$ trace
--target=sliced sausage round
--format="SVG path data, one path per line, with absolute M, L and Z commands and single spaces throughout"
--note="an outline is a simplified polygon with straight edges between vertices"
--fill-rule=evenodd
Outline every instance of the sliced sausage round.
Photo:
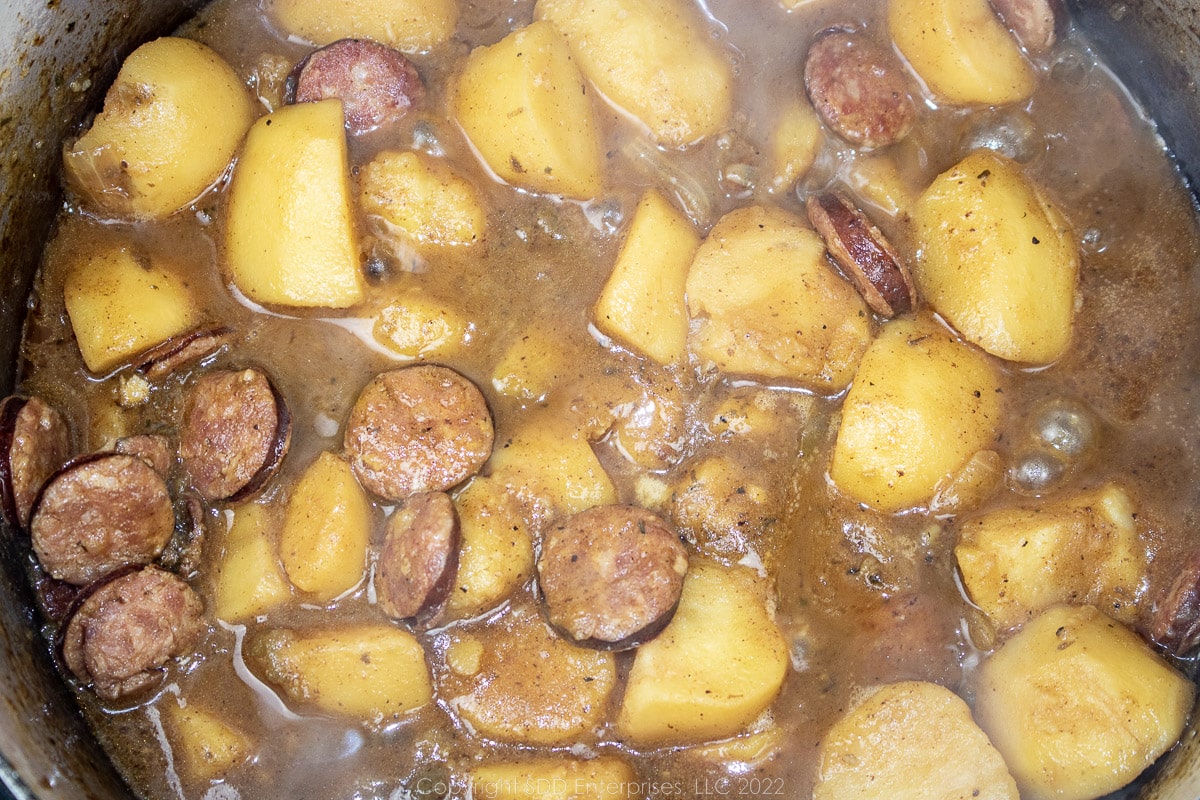
M 311 53 L 296 65 L 285 84 L 285 101 L 291 103 L 310 102 L 333 98 L 342 99 L 346 127 L 351 133 L 360 134 L 401 118 L 424 97 L 424 86 L 416 68 L 402 53 L 376 42 L 360 39 L 344 39 L 332 43 Z
M 176 457 L 169 439 L 164 436 L 153 434 L 141 434 L 121 438 L 117 441 L 114 448 L 117 453 L 140 457 L 166 480 L 170 475 L 175 463 Z
M 1024 48 L 1032 55 L 1045 54 L 1054 46 L 1061 34 L 1066 21 L 1066 11 L 1061 0 L 990 0 L 991 5 L 1004 24 L 1010 29 Z
M 429 492 L 411 496 L 389 519 L 385 539 L 378 562 L 376 588 L 379 606 L 388 616 L 398 619 L 410 619 L 420 626 L 434 620 L 448 599 L 457 573 L 461 535 L 458 516 L 453 501 L 444 492 Z
M 151 380 L 156 380 L 167 376 L 191 363 L 200 361 L 213 355 L 228 343 L 232 337 L 232 329 L 225 327 L 198 328 L 183 335 L 174 337 L 144 353 L 135 364 L 135 368 Z
M 253 368 L 236 371 L 218 371 L 204 375 L 191 388 L 186 399 L 180 434 L 180 457 L 193 487 L 207 500 L 242 500 L 258 491 L 279 468 L 290 445 L 291 427 L 288 406 L 264 373 Z
M 77 585 L 87 584 L 124 565 L 149 563 L 161 553 L 172 536 L 174 525 L 172 502 L 164 479 L 140 457 L 121 454 L 95 454 L 67 464 L 45 484 L 35 504 L 30 520 L 30 532 L 34 550 L 42 566 L 52 577 Z
M 1150 621 L 1149 638 L 1175 656 L 1182 658 L 1188 658 L 1200 650 L 1200 551 L 1195 551 L 1183 563 L 1182 568 L 1153 610 Z
M 688 565 L 687 553 L 674 529 L 660 517 L 644 509 L 628 506 L 601 506 L 581 512 L 556 525 L 546 534 L 537 566 L 539 581 L 550 623 L 574 642 L 597 648 L 617 650 L 632 648 L 655 636 L 669 621 L 678 603 Z
M 915 308 L 917 298 L 913 281 L 907 267 L 886 238 L 856 206 L 839 192 L 808 196 L 806 204 L 808 216 L 813 226 L 822 237 L 831 256 L 853 283 L 873 311 L 887 319 Z
M 0 509 L 10 524 L 23 528 L 28 526 L 31 509 L 38 492 L 46 480 L 67 461 L 70 453 L 70 436 L 67 424 L 59 412 L 39 398 L 10 396 L 0 403 Z
M 450 369 L 430 364 L 388 371 L 375 377 L 361 392 L 351 412 L 343 442 L 353 470 L 363 486 L 381 497 L 399 501 L 415 493 L 447 490 L 475 474 L 490 456 L 494 438 L 493 420 L 481 391 L 469 380 Z
M 158 681 L 168 660 L 191 652 L 204 628 L 202 601 L 193 589 L 175 575 L 155 567 L 146 567 L 114 574 L 83 594 L 61 630 L 60 643 L 63 661 L 76 679 L 91 684 L 99 697 L 111 700 L 142 690 Z
M 822 33 L 810 47 L 804 70 L 805 87 L 815 109 L 828 126 L 851 143 L 866 148 L 878 148 L 897 142 L 908 134 L 916 121 L 916 107 L 908 90 L 902 66 L 894 55 L 875 43 L 864 34 L 835 29 Z

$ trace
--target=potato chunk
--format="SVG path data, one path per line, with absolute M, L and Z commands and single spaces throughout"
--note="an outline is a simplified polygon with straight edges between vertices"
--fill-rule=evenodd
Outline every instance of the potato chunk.
M 812 166 L 824 141 L 822 125 L 815 111 L 809 103 L 802 99 L 794 99 L 784 103 L 775 122 L 769 143 L 772 174 L 769 190 L 777 195 L 790 192 L 795 183 L 803 178 Z
M 351 589 L 363 579 L 372 527 L 372 508 L 347 462 L 332 453 L 324 452 L 309 466 L 295 486 L 289 498 L 280 539 L 280 551 L 283 565 L 291 582 L 318 602 L 329 601 Z
M 932 319 L 923 317 L 890 321 L 868 350 L 844 404 L 829 475 L 839 490 L 854 500 L 888 513 L 917 506 L 930 500 L 941 479 L 957 473 L 976 452 L 990 448 L 998 431 L 1001 407 L 999 375 L 985 355 L 955 339 Z
M 553 23 L 567 38 L 587 79 L 598 87 L 603 96 L 644 124 L 659 143 L 678 148 L 719 131 L 731 114 L 733 81 L 731 61 L 717 48 L 693 6 L 680 0 L 539 0 L 535 14 Z
M 913 207 L 912 214 L 921 254 L 913 272 L 921 294 L 966 338 L 995 355 L 1014 361 L 1045 365 L 1061 356 L 1070 343 L 1080 260 L 1077 245 L 1063 216 L 1036 186 L 1029 182 L 1014 163 L 989 151 L 977 151 L 937 178 Z
M 279 521 L 272 507 L 251 503 L 234 508 L 232 521 L 224 538 L 221 554 L 213 570 L 213 613 L 218 619 L 235 623 L 255 619 L 290 599 L 291 589 L 276 553 L 272 535 Z
M 199 322 L 199 312 L 185 279 L 160 264 L 143 264 L 129 247 L 109 246 L 89 253 L 72 266 L 65 279 L 64 298 L 67 312 L 85 365 L 93 374 L 103 374 L 172 337 L 185 332 Z
M 501 179 L 516 186 L 577 199 L 591 199 L 603 189 L 600 138 L 589 96 L 567 43 L 549 23 L 536 23 L 514 32 L 495 45 L 474 49 L 466 61 L 454 97 L 454 112 L 462 128 L 489 167 Z
M 426 704 L 432 699 L 432 686 L 422 646 L 410 632 L 388 624 L 362 624 L 349 626 L 307 630 L 276 629 L 255 635 L 246 642 L 246 657 L 249 664 L 267 682 L 280 689 L 287 700 L 329 713 L 353 717 L 375 727 L 381 727 Z
M 690 222 L 656 191 L 651 190 L 642 197 L 613 270 L 601 293 L 592 316 L 598 329 L 662 364 L 678 362 L 685 356 L 688 325 L 684 294 L 688 270 L 701 240 Z
M 1132 502 L 1122 489 L 1110 484 L 1097 491 L 1082 493 L 1055 504 L 1000 510 L 963 523 L 955 554 L 965 587 L 971 599 L 1001 629 L 1018 625 L 1051 606 L 1060 603 L 1099 605 L 1109 615 L 1129 624 L 1135 621 L 1147 560 L 1146 547 L 1139 544 Z
M 818 776 L 812 800 L 862 800 L 881 797 L 890 800 L 1019 800 L 1017 787 L 998 752 L 972 718 L 967 704 L 946 688 L 933 683 L 911 681 L 886 685 L 874 691 L 842 718 L 826 734 L 820 745 Z
M 461 312 L 417 287 L 399 291 L 392 301 L 377 313 L 372 330 L 373 338 L 401 359 L 411 360 L 446 359 L 453 358 L 465 345 L 471 325 Z
M 383 220 L 393 233 L 413 242 L 418 246 L 435 247 L 470 246 L 481 239 L 485 228 L 485 216 L 481 202 L 473 186 L 440 163 L 411 152 L 386 151 L 378 155 L 361 169 L 359 199 L 363 211 Z
M 1134 633 L 1092 607 L 1055 606 L 1030 622 L 983 663 L 975 702 L 978 721 L 1007 762 L 1025 800 L 1088 800 L 1107 794 L 1129 783 L 1177 740 L 1192 708 L 1196 687 L 1164 661 Z
M 509 763 L 491 763 L 475 767 L 469 776 L 474 797 L 495 800 L 570 800 L 574 798 L 604 800 L 637 800 L 642 794 L 637 775 L 629 764 L 618 758 L 602 757 L 587 761 L 559 757 Z
M 569 373 L 571 366 L 569 354 L 565 351 L 561 339 L 543 325 L 533 324 L 510 344 L 493 371 L 492 385 L 499 393 L 525 401 L 542 401 Z
M 162 712 L 176 767 L 190 780 L 207 782 L 219 779 L 231 770 L 247 760 L 254 752 L 254 743 L 247 734 L 227 722 L 225 716 L 217 712 L 204 709 L 192 703 L 181 704 L 168 694 L 162 704 Z
M 820 392 L 838 392 L 849 383 L 871 336 L 869 313 L 860 295 L 826 263 L 823 240 L 791 214 L 775 208 L 757 206 L 735 210 L 720 220 L 700 247 L 685 282 L 689 314 L 698 321 L 690 344 L 700 359 L 727 373 L 793 381 Z
M 637 650 L 617 722 L 618 734 L 635 746 L 660 746 L 686 744 L 726 738 L 739 733 L 769 706 L 780 690 L 789 665 L 786 643 L 773 619 L 764 582 L 751 570 L 740 567 L 727 568 L 711 563 L 693 564 L 689 569 L 675 616 L 659 636 Z
M 458 3 L 454 0 L 264 0 L 263 6 L 272 22 L 286 34 L 323 46 L 344 38 L 365 38 L 388 45 L 408 54 L 426 52 L 448 40 L 454 33 L 458 18 Z
M 251 98 L 234 70 L 210 48 L 188 39 L 165 37 L 140 46 L 126 59 L 89 131 L 63 152 L 66 180 L 88 203 L 105 213 L 142 218 L 163 218 L 189 205 L 216 182 L 231 161 L 255 115 Z
M 487 477 L 477 477 L 454 498 L 460 519 L 461 543 L 456 581 L 445 611 L 446 618 L 469 618 L 495 608 L 532 577 L 534 566 L 533 540 L 517 503 L 502 483 Z
M 472 639 L 481 644 L 477 659 L 460 659 L 457 666 L 464 672 L 448 671 L 439 687 L 439 695 L 448 698 L 448 705 L 478 734 L 493 740 L 530 745 L 560 745 L 583 741 L 604 719 L 609 695 L 616 682 L 615 658 L 611 653 L 578 647 L 555 635 L 532 607 L 518 606 L 477 633 L 457 628 L 450 631 L 451 648 L 461 648 Z
M 339 99 L 287 106 L 259 120 L 251 129 L 232 179 L 226 218 L 226 269 L 234 284 L 253 302 L 285 306 L 344 308 L 358 303 L 364 295 L 357 242 L 352 222 L 347 148 Z
M 1021 101 L 1029 97 L 1036 87 L 1036 74 L 1023 56 L 1016 40 L 997 18 L 987 0 L 888 0 L 888 27 L 895 44 L 921 78 L 939 98 L 954 104 L 1002 105 Z

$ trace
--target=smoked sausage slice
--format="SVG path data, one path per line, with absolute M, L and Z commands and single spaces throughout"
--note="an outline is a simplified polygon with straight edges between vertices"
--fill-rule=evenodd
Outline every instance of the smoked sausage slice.
M 646 510 L 630 506 L 600 506 L 576 514 L 553 526 L 545 537 L 537 570 L 550 624 L 576 643 L 601 649 L 616 650 L 632 648 L 652 638 L 669 622 L 677 605 L 688 565 L 687 553 L 674 530 L 665 520 Z
M 414 65 L 401 53 L 382 44 L 362 39 L 341 39 L 313 52 L 296 65 L 285 84 L 285 102 L 292 103 L 312 102 L 331 98 L 341 98 L 346 127 L 353 134 L 367 133 L 386 123 L 399 119 L 424 96 L 424 85 Z
M 203 630 L 203 603 L 194 590 L 172 573 L 151 566 L 117 572 L 83 593 L 69 615 L 60 635 L 61 655 L 66 666 L 79 680 L 91 684 L 99 697 L 112 700 L 146 688 L 158 680 L 167 660 L 186 654 L 194 647 Z
M 1200 551 L 1195 551 L 1184 562 L 1182 568 L 1153 610 L 1150 621 L 1149 637 L 1156 643 L 1177 657 L 1186 658 L 1196 653 L 1200 646 Z
M 174 513 L 167 485 L 158 473 L 139 456 L 106 453 L 86 456 L 67 464 L 44 485 L 34 506 L 30 522 L 30 533 L 34 550 L 44 570 L 55 578 L 76 585 L 85 585 L 124 565 L 149 563 L 161 553 L 172 536 L 174 525 Z
M 461 538 L 459 520 L 453 501 L 444 492 L 429 492 L 411 496 L 389 519 L 384 543 L 378 560 L 376 589 L 379 604 L 384 613 L 396 619 L 411 619 L 416 625 L 423 625 L 436 618 L 448 599 L 456 576 Z
M 827 125 L 852 144 L 867 148 L 879 148 L 901 140 L 912 128 L 916 119 L 916 109 L 906 83 L 903 68 L 896 57 L 863 34 L 839 29 L 831 29 L 819 35 L 810 48 L 804 70 L 805 87 L 815 109 Z
M 180 457 L 193 486 L 206 500 L 242 500 L 258 491 L 278 469 L 289 448 L 291 431 L 290 415 L 286 404 L 264 372 L 252 368 L 238 371 L 216 371 L 203 376 L 192 387 L 186 399 L 180 435 Z
M 473 383 L 453 370 L 436 365 L 421 365 L 385 372 L 375 377 L 360 394 L 352 410 L 343 440 L 352 468 L 362 485 L 381 497 L 398 501 L 416 493 L 447 490 L 475 474 L 490 455 L 494 439 L 492 418 L 483 395 Z
M 1049 51 L 1058 40 L 1066 21 L 1066 13 L 1061 0 L 990 0 L 991 5 L 1004 24 L 1010 29 L 1024 48 L 1032 55 L 1042 55 Z
M 23 528 L 28 525 L 31 509 L 38 492 L 46 480 L 67 461 L 70 453 L 70 438 L 67 424 L 58 411 L 37 397 L 9 396 L 0 405 L 0 509 L 10 524 Z

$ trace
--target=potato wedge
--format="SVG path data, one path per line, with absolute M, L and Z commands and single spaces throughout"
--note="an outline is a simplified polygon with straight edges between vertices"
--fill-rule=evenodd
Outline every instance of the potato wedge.
M 306 470 L 294 487 L 289 498 L 280 536 L 280 555 L 285 570 L 292 584 L 318 602 L 327 602 L 350 590 L 363 580 L 372 528 L 372 512 L 370 504 L 347 462 L 333 453 L 323 452 Z
M 130 247 L 108 246 L 86 254 L 68 271 L 63 288 L 66 309 L 85 365 L 90 372 L 98 375 L 106 373 L 153 347 L 189 330 L 200 321 L 199 311 L 185 278 L 165 264 L 143 263 Z
M 532 538 L 517 502 L 502 483 L 488 477 L 476 477 L 454 498 L 460 519 L 461 543 L 456 581 L 443 615 L 450 620 L 473 617 L 497 607 L 532 578 L 534 567 L 534 547 Z
M 1020 800 L 1015 783 L 999 753 L 973 720 L 967 704 L 949 690 L 934 683 L 913 681 L 890 684 L 874 690 L 825 734 L 820 745 L 818 774 L 812 800 L 856 800 L 873 797 L 895 800 Z
M 618 735 L 635 746 L 668 746 L 718 740 L 738 734 L 767 708 L 779 693 L 789 665 L 786 641 L 773 620 L 765 584 L 753 571 L 742 567 L 726 568 L 713 563 L 691 564 L 675 616 L 659 636 L 638 648 L 617 721 Z
M 1195 686 L 1158 656 L 1140 637 L 1093 607 L 1055 606 L 1030 622 L 985 661 L 980 671 L 975 710 L 980 724 L 1005 759 L 1025 800 L 1090 800 L 1124 787 L 1177 741 L 1195 700 Z
M 801 97 L 784 103 L 778 114 L 769 142 L 770 162 L 773 176 L 768 187 L 773 194 L 787 194 L 798 181 L 804 177 L 812 166 L 825 140 L 821 122 L 811 104 Z
M 351 215 L 348 155 L 340 100 L 329 100 L 286 106 L 254 123 L 234 173 L 226 212 L 225 269 L 230 279 L 251 301 L 264 304 L 285 306 L 343 308 L 359 303 L 364 292 L 357 241 Z
M 434 359 L 444 360 L 452 358 L 460 352 L 465 345 L 470 327 L 464 315 L 450 304 L 443 302 L 417 286 L 397 292 L 394 298 L 375 315 L 372 333 L 375 340 L 401 359 L 415 361 Z
M 897 47 L 921 78 L 938 98 L 956 105 L 1002 105 L 1026 100 L 1036 88 L 1036 75 L 1022 54 L 1018 42 L 996 17 L 988 0 L 889 0 L 887 12 L 888 29 Z
M 286 602 L 291 597 L 291 589 L 277 554 L 273 537 L 280 520 L 273 507 L 249 502 L 234 509 L 233 518 L 223 540 L 219 558 L 211 572 L 213 584 L 213 613 L 218 619 L 233 623 L 245 622 L 261 616 Z
M 586 78 L 595 85 L 606 98 L 642 123 L 660 144 L 679 148 L 717 132 L 725 125 L 732 109 L 733 73 L 731 62 L 715 45 L 694 7 L 680 0 L 539 0 L 535 10 L 536 17 L 549 21 L 566 36 Z
M 1135 622 L 1147 564 L 1147 548 L 1139 542 L 1132 501 L 1120 487 L 1110 484 L 1098 490 L 1080 493 L 1056 503 L 995 511 L 962 523 L 955 554 L 966 592 L 999 629 L 1017 626 L 1057 603 L 1088 604 L 1100 607 L 1110 616 L 1129 624 Z
M 187 206 L 211 187 L 228 167 L 255 117 L 252 99 L 235 71 L 207 46 L 188 39 L 164 37 L 142 45 L 127 58 L 105 98 L 104 108 L 86 133 L 63 151 L 66 182 L 92 206 L 104 213 L 141 218 L 163 218 Z
M 488 167 L 501 179 L 513 185 L 548 194 L 558 194 L 581 200 L 596 197 L 603 190 L 600 136 L 589 96 L 567 43 L 549 23 L 536 22 L 489 47 L 479 47 L 471 52 L 460 76 L 453 100 L 454 115 Z
M 732 211 L 719 221 L 699 249 L 688 273 L 686 291 L 688 311 L 695 322 L 689 347 L 703 361 L 728 374 L 794 381 L 809 389 L 833 394 L 848 385 L 871 338 L 870 315 L 860 295 L 826 262 L 824 245 L 819 236 L 789 213 L 773 207 L 755 206 Z
M 1045 365 L 1062 356 L 1071 341 L 1080 259 L 1078 246 L 1064 217 L 1037 186 L 1028 180 L 1016 164 L 989 151 L 977 151 L 934 180 L 911 209 L 921 255 L 912 271 L 921 294 L 966 338 L 998 357 L 1019 362 Z
M 570 374 L 571 364 L 569 354 L 565 351 L 561 339 L 541 325 L 532 324 L 511 343 L 493 371 L 492 386 L 501 394 L 524 401 L 541 401 Z
M 228 722 L 228 715 L 200 707 L 190 702 L 182 704 L 168 694 L 161 705 L 162 714 L 176 769 L 190 780 L 206 782 L 218 780 L 252 756 L 255 750 L 254 742 L 248 735 Z
M 427 704 L 432 698 L 432 685 L 423 649 L 419 641 L 408 631 L 388 624 L 361 624 L 349 626 L 309 630 L 276 629 L 253 635 L 247 640 L 245 654 L 248 665 L 268 683 L 280 690 L 288 701 L 327 713 L 355 718 L 373 727 L 382 727 Z
M 485 230 L 485 214 L 477 192 L 471 184 L 437 161 L 408 151 L 384 151 L 376 156 L 362 168 L 359 177 L 359 202 L 363 211 L 384 221 L 392 233 L 414 243 L 420 248 L 463 247 L 473 245 L 482 238 Z
M 587 800 L 635 800 L 643 796 L 636 772 L 629 764 L 619 758 L 602 756 L 588 761 L 562 757 L 507 763 L 489 763 L 475 767 L 469 774 L 473 797 L 495 800 Z
M 456 0 L 264 0 L 263 7 L 271 21 L 287 36 L 297 37 L 322 47 L 342 38 L 366 38 L 392 47 L 409 54 L 426 52 L 449 40 L 456 28 L 459 8 Z
M 867 352 L 845 401 L 829 474 L 838 490 L 854 500 L 890 514 L 928 502 L 942 479 L 958 472 L 976 452 L 993 447 L 1000 420 L 1000 376 L 984 354 L 954 339 L 949 332 L 928 317 L 889 321 Z
M 593 313 L 593 320 L 599 330 L 662 364 L 677 363 L 686 355 L 688 324 L 684 293 L 688 271 L 701 240 L 688 220 L 656 191 L 652 190 L 644 194 L 638 205 L 613 271 L 601 292 Z

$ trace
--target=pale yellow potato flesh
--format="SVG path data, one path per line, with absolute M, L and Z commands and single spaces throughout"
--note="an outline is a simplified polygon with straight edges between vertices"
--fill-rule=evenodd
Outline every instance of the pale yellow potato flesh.
M 375 314 L 372 335 L 376 342 L 385 347 L 401 361 L 435 360 L 446 361 L 460 354 L 466 343 L 470 326 L 464 314 L 453 306 L 416 286 L 406 289 L 399 289 L 389 303 Z
M 801 97 L 784 102 L 775 121 L 769 140 L 770 160 L 772 175 L 768 190 L 775 194 L 785 194 L 791 191 L 796 182 L 802 179 L 812 166 L 825 140 L 821 122 L 811 104 Z
M 359 203 L 364 212 L 383 221 L 391 233 L 415 243 L 418 248 L 466 247 L 477 243 L 484 236 L 486 220 L 482 203 L 474 187 L 437 160 L 406 151 L 383 151 L 364 166 L 359 175 Z
M 1071 342 L 1080 259 L 1078 245 L 1062 214 L 1013 162 L 988 151 L 977 151 L 935 179 L 913 206 L 911 214 L 920 252 L 913 273 L 920 294 L 966 338 L 1002 359 L 1032 364 L 1049 364 L 1064 354 Z
M 89 131 L 64 150 L 65 175 L 70 186 L 103 213 L 140 218 L 164 218 L 188 206 L 213 185 L 227 169 L 256 115 L 251 98 L 236 72 L 215 51 L 195 41 L 166 36 L 143 45 L 127 57 Z
M 895 319 L 887 324 L 866 352 L 844 404 L 829 474 L 839 491 L 854 500 L 889 514 L 928 503 L 941 480 L 958 472 L 976 452 L 993 447 L 1000 423 L 1001 386 L 999 373 L 985 354 L 955 339 L 952 334 L 929 317 Z
M 507 348 L 494 369 L 492 376 L 492 385 L 500 394 L 526 401 L 541 401 L 570 374 L 570 359 L 553 331 L 535 324 L 524 330 Z
M 222 542 L 221 554 L 212 572 L 212 612 L 218 619 L 232 623 L 246 622 L 263 615 L 286 602 L 291 596 L 291 588 L 278 557 L 274 538 L 281 519 L 273 507 L 251 502 L 232 509 L 233 518 Z
M 1019 800 L 1018 789 L 1002 758 L 973 719 L 966 703 L 951 691 L 934 683 L 911 681 L 885 685 L 874 690 L 833 725 L 820 742 L 818 774 L 812 800 L 870 800 L 877 797 L 889 800 Z
M 643 124 L 658 143 L 679 148 L 718 132 L 724 127 L 732 111 L 733 71 L 730 58 L 716 46 L 695 6 L 682 0 L 539 0 L 534 14 L 540 19 L 549 20 L 566 36 L 584 74 L 608 100 Z
M 979 674 L 975 707 L 977 719 L 1007 762 L 1025 800 L 1091 800 L 1124 787 L 1177 741 L 1192 709 L 1196 687 L 1155 653 L 1139 636 L 1091 606 L 1055 606 L 1028 623 L 984 662 Z
M 348 157 L 341 101 L 335 99 L 287 106 L 257 121 L 251 129 L 233 176 L 226 213 L 224 270 L 232 282 L 248 299 L 263 305 L 341 308 L 357 305 L 364 293 L 357 239 L 352 218 Z
M 190 779 L 204 782 L 217 780 L 252 756 L 256 750 L 254 741 L 245 733 L 228 722 L 226 714 L 201 707 L 191 702 L 183 704 L 168 699 L 160 705 L 164 723 L 170 737 L 175 767 Z
M 454 498 L 459 517 L 461 536 L 457 574 L 444 614 L 447 619 L 471 618 L 497 607 L 531 579 L 534 571 L 534 543 L 518 504 L 503 484 L 490 477 L 476 477 Z
M 295 37 L 323 46 L 344 38 L 365 38 L 387 45 L 409 54 L 426 52 L 448 41 L 455 31 L 459 14 L 459 6 L 457 0 L 263 0 L 263 7 L 273 24 L 287 36 Z
M 536 22 L 509 35 L 494 45 L 475 48 L 466 60 L 453 95 L 453 113 L 466 135 L 489 169 L 506 183 L 534 191 L 584 200 L 600 195 L 603 188 L 600 134 L 589 95 L 571 51 L 561 34 L 547 22 Z

